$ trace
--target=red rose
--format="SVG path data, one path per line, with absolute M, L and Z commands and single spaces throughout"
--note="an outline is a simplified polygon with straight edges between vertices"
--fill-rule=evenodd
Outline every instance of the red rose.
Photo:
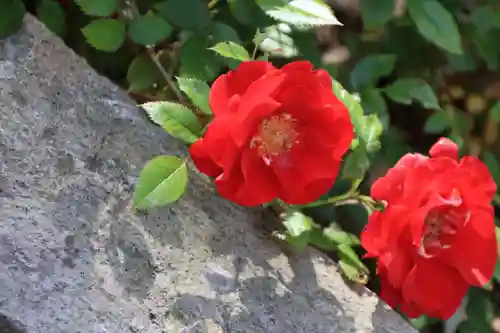
M 332 186 L 337 175 L 342 155 L 347 151 L 353 138 L 353 128 L 347 108 L 336 97 L 332 91 L 332 82 L 328 73 L 322 69 L 313 71 L 312 65 L 306 61 L 293 62 L 279 69 L 264 61 L 248 61 L 241 64 L 237 69 L 219 77 L 213 84 L 210 94 L 210 104 L 215 118 L 208 127 L 205 136 L 192 145 L 190 151 L 194 163 L 201 172 L 216 178 L 215 183 L 221 196 L 244 206 L 256 206 L 278 198 L 290 204 L 304 204 L 316 200 Z
M 430 150 L 430 157 L 417 154 L 407 154 L 384 176 L 373 184 L 371 192 L 373 198 L 386 201 L 388 205 L 384 211 L 372 214 L 366 227 L 361 236 L 361 241 L 369 257 L 377 257 L 377 271 L 381 284 L 381 297 L 392 307 L 398 307 L 410 317 L 417 317 L 423 314 L 446 319 L 453 315 L 470 285 L 483 286 L 491 279 L 497 260 L 497 242 L 495 233 L 494 212 L 490 203 L 496 191 L 496 186 L 486 166 L 476 157 L 466 156 L 458 161 L 458 148 L 450 139 L 442 138 Z

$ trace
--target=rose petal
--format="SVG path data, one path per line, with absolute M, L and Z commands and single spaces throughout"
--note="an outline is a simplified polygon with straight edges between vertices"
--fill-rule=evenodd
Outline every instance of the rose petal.
M 487 166 L 476 157 L 466 156 L 460 162 L 458 166 L 456 176 L 460 179 L 459 183 L 461 192 L 464 196 L 464 201 L 466 201 L 468 206 L 489 206 L 490 202 L 492 201 L 497 189 L 496 183 L 495 183 Z
M 458 145 L 451 140 L 447 138 L 440 138 L 431 148 L 429 151 L 430 156 L 433 157 L 444 157 L 456 160 L 458 159 L 458 155 L 459 149 Z
M 193 161 L 198 170 L 203 173 L 211 177 L 217 177 L 222 173 L 222 169 L 216 164 L 213 161 L 210 157 L 204 145 L 203 139 L 200 139 L 190 146 L 190 154 Z
M 468 222 L 456 235 L 452 247 L 445 251 L 440 258 L 445 264 L 454 266 L 468 283 L 477 286 L 483 286 L 490 281 L 493 276 L 498 257 L 497 241 L 496 237 L 493 207 L 488 210 L 479 210 L 471 212 L 470 218 Z
M 235 71 L 231 71 L 224 75 L 219 76 L 212 85 L 209 98 L 209 103 L 211 107 L 213 114 L 217 116 L 229 111 L 228 105 L 229 103 L 229 99 L 234 95 L 241 95 L 245 93 L 248 88 L 252 83 L 268 73 L 275 71 L 277 70 L 271 63 L 264 61 L 249 61 L 245 62 L 242 62 Z
M 450 267 L 442 264 L 438 259 L 420 259 L 407 277 L 402 289 L 403 299 L 408 303 L 413 303 L 425 313 L 429 315 L 436 316 L 444 320 L 449 319 L 460 305 L 463 298 L 467 292 L 468 286 L 467 282 L 463 279 L 457 271 Z

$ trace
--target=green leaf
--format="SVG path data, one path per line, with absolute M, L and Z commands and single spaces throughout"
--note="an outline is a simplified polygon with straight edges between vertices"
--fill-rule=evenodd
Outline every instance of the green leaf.
M 97 19 L 91 22 L 81 30 L 87 40 L 95 49 L 108 52 L 116 52 L 122 45 L 125 38 L 125 24 L 121 21 L 115 19 L 105 18 Z
M 436 0 L 407 0 L 407 6 L 409 14 L 420 34 L 426 39 L 451 53 L 459 54 L 463 53 L 460 34 L 456 23 L 452 15 Z
M 200 80 L 183 77 L 178 77 L 177 80 L 179 87 L 190 99 L 199 109 L 202 112 L 207 115 L 213 115 L 210 107 L 209 102 L 210 87 L 204 82 Z
M 161 80 L 161 75 L 157 67 L 151 58 L 148 54 L 141 54 L 134 58 L 131 63 L 128 70 L 127 75 L 127 80 L 129 84 L 129 91 L 139 92 L 148 90 L 153 87 L 153 85 Z
M 237 44 L 241 44 L 243 43 L 239 37 L 237 31 L 232 27 L 226 24 L 219 22 L 215 22 L 212 26 L 212 35 L 214 43 L 227 42 L 233 42 Z M 230 58 L 223 58 L 224 62 L 227 64 L 230 69 L 236 69 L 242 61 Z
M 330 240 L 336 244 L 343 244 L 351 246 L 353 245 L 357 245 L 361 244 L 359 238 L 354 235 L 341 230 L 339 230 L 333 227 L 334 226 L 330 226 L 326 228 L 325 228 L 323 232 L 324 235 Z
M 257 5 L 269 16 L 281 22 L 284 22 L 296 26 L 308 26 L 331 25 L 342 25 L 334 15 L 330 7 L 321 0 L 256 0 Z
M 357 269 L 364 272 L 369 272 L 368 268 L 362 263 L 359 257 L 356 253 L 349 245 L 345 244 L 339 244 L 338 249 L 340 255 L 345 262 L 347 260 L 346 259 L 352 263 L 355 264 Z
M 365 29 L 369 30 L 379 28 L 385 25 L 391 18 L 393 14 L 396 4 L 396 0 L 360 0 L 360 7 L 363 21 Z
M 365 265 L 361 261 L 355 251 L 347 245 L 343 244 L 338 246 L 339 263 L 340 267 L 347 278 L 348 278 L 359 283 L 366 284 L 367 282 L 367 275 L 369 271 Z
M 208 41 L 202 37 L 193 36 L 187 40 L 181 49 L 180 56 L 180 76 L 195 78 L 205 81 L 211 81 L 217 77 L 222 67 L 222 62 L 217 54 L 212 51 L 208 50 Z
M 179 104 L 166 101 L 160 102 L 149 102 L 141 105 L 153 122 L 161 126 L 169 134 L 190 144 L 198 140 L 202 129 L 198 119 L 191 110 Z
M 492 152 L 485 151 L 483 154 L 483 160 L 486 165 L 490 171 L 491 175 L 493 178 L 496 184 L 500 186 L 500 164 L 494 154 L 490 153 Z
M 229 58 L 235 59 L 241 61 L 246 61 L 251 59 L 250 55 L 244 47 L 233 42 L 221 42 L 208 49 L 210 49 L 224 57 Z
M 177 201 L 186 190 L 188 178 L 186 162 L 174 156 L 157 156 L 145 165 L 140 174 L 138 183 L 136 187 L 133 205 L 135 209 L 144 209 L 162 206 Z
M 448 129 L 451 125 L 449 116 L 444 112 L 442 111 L 437 111 L 433 113 L 428 117 L 424 126 L 424 131 L 427 133 L 438 134 L 443 132 Z
M 54 33 L 62 37 L 66 32 L 66 19 L 64 11 L 62 7 L 58 1 L 54 0 L 40 0 L 37 5 L 36 11 L 38 19 L 43 22 L 46 27 Z
M 21 27 L 26 10 L 22 0 L 0 0 L 0 40 L 4 39 L 18 31 Z
M 418 78 L 400 78 L 388 86 L 384 87 L 383 90 L 389 98 L 396 102 L 403 104 L 410 104 L 414 101 L 421 103 L 426 109 L 440 109 L 437 98 L 431 86 L 422 79 Z
M 308 240 L 310 244 L 324 251 L 336 251 L 337 249 L 337 244 L 335 243 L 325 235 L 324 230 L 323 231 L 321 227 L 316 227 L 311 229 L 308 233 Z
M 201 32 L 209 26 L 211 18 L 206 1 L 198 0 L 167 0 L 156 5 L 160 15 L 173 24 L 183 29 Z
M 350 80 L 351 84 L 356 91 L 359 91 L 363 89 L 376 87 L 377 82 L 379 79 L 388 75 L 394 70 L 396 60 L 396 56 L 391 54 L 373 54 L 375 55 L 370 55 L 360 60 L 356 65 L 350 75 Z
M 130 24 L 129 30 L 128 32 L 131 39 L 135 42 L 141 45 L 153 45 L 158 43 L 164 40 L 169 37 L 172 31 L 172 27 L 162 18 L 153 14 L 148 14 L 135 18 Z
M 86 15 L 92 16 L 105 17 L 110 16 L 116 12 L 118 8 L 117 7 L 117 0 L 77 0 L 75 1 Z
M 311 218 L 297 211 L 289 212 L 285 217 L 283 223 L 287 231 L 292 237 L 296 237 L 311 230 L 313 226 L 313 222 Z

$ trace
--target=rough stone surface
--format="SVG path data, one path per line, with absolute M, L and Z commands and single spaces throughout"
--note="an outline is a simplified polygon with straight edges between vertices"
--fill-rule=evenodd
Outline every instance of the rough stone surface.
M 351 290 L 342 279 L 333 263 L 316 251 L 287 257 L 263 230 L 262 225 L 271 218 L 262 211 L 243 209 L 217 197 L 203 178 L 192 172 L 189 190 L 181 201 L 169 208 L 140 215 L 130 210 L 130 203 L 138 173 L 147 160 L 158 154 L 186 154 L 181 145 L 147 122 L 129 98 L 108 80 L 99 76 L 81 59 L 31 17 L 27 17 L 22 31 L 0 44 L 0 332 L 54 333 L 225 332 L 269 333 L 332 332 L 415 332 L 401 317 L 389 310 L 371 292 Z

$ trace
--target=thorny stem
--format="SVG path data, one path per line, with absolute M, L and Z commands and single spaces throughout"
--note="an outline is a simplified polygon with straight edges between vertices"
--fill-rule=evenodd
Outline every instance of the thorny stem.
M 170 88 L 175 95 L 178 101 L 182 104 L 185 100 L 183 94 L 178 90 L 169 73 L 165 69 L 161 63 L 155 51 L 153 46 L 148 45 L 146 48 L 149 56 L 152 60 L 160 72 L 166 82 L 168 87 Z M 137 6 L 135 0 L 129 0 L 124 3 L 128 5 L 132 12 L 134 17 L 141 16 Z
M 309 208 L 327 205 L 341 206 L 342 205 L 357 203 L 361 203 L 371 210 L 377 210 L 379 204 L 369 196 L 359 194 L 358 189 L 363 179 L 355 179 L 352 184 L 350 189 L 344 194 L 322 200 L 299 206 L 302 208 Z

